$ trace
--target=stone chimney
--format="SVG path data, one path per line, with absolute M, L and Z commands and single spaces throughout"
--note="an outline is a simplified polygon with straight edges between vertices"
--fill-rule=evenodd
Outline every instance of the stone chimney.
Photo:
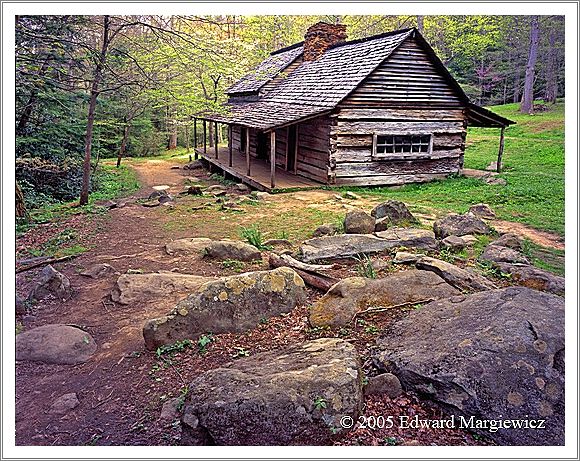
M 346 25 L 338 24 L 332 24 L 321 22 L 319 22 L 309 27 L 305 36 L 303 58 L 304 56 L 304 61 L 314 61 L 321 57 L 327 49 L 334 45 L 345 42 L 347 37 L 346 29 Z

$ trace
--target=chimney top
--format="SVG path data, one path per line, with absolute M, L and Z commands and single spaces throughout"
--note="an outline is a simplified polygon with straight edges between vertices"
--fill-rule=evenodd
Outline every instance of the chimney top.
M 304 61 L 313 61 L 319 59 L 328 49 L 334 45 L 345 42 L 347 37 L 346 29 L 346 25 L 340 24 L 331 24 L 323 22 L 319 22 L 309 27 L 305 35 L 304 48 Z

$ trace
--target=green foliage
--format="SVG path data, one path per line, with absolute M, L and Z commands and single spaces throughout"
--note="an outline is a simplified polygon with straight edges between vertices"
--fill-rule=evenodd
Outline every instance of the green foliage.
M 197 342 L 198 348 L 198 352 L 203 355 L 207 352 L 207 347 L 213 340 L 212 334 L 208 332 L 208 334 L 201 335 Z
M 188 339 L 181 341 L 177 341 L 173 344 L 163 345 L 157 348 L 156 353 L 157 359 L 164 355 L 168 355 L 172 356 L 175 352 L 182 352 L 186 349 L 192 347 L 192 342 Z
M 244 264 L 243 262 L 238 260 L 226 259 L 227 260 L 223 260 L 221 264 L 224 269 L 231 269 L 236 271 L 237 272 L 241 272 L 244 268 Z
M 326 408 L 327 408 L 327 404 L 326 400 L 322 397 L 320 396 L 316 396 L 313 402 L 315 410 L 322 410 Z
M 362 277 L 370 278 L 374 279 L 377 278 L 377 272 L 373 266 L 373 262 L 369 255 L 365 254 L 361 254 L 354 258 L 357 262 L 357 270 L 358 274 Z
M 269 250 L 270 248 L 269 246 L 265 246 L 263 242 L 264 241 L 262 233 L 257 225 L 253 225 L 248 227 L 241 227 L 240 236 L 250 244 L 260 250 Z
M 393 437 L 389 436 L 384 439 L 385 445 L 392 446 L 400 445 L 402 443 L 395 437 Z
M 235 352 L 232 356 L 232 358 L 237 359 L 235 358 L 247 357 L 250 355 L 250 351 L 249 351 L 243 347 L 234 347 Z

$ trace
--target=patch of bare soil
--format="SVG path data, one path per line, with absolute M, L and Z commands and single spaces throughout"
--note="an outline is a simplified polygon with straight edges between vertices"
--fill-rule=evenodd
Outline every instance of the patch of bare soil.
M 530 240 L 534 243 L 541 246 L 554 248 L 558 250 L 565 250 L 565 244 L 564 237 L 560 236 L 560 235 L 534 229 L 521 223 L 497 220 L 490 222 L 494 228 L 501 233 L 511 232 L 523 238 L 526 238 Z
M 86 363 L 75 366 L 53 365 L 22 362 L 16 364 L 16 444 L 21 445 L 174 445 L 179 443 L 180 429 L 177 421 L 159 419 L 163 403 L 184 393 L 194 376 L 242 356 L 326 336 L 340 337 L 352 342 L 361 355 L 366 373 L 371 376 L 374 372 L 370 356 L 376 337 L 390 322 L 406 314 L 405 308 L 366 315 L 350 327 L 336 330 L 311 329 L 307 321 L 307 306 L 321 295 L 309 289 L 307 303 L 288 314 L 266 320 L 245 334 L 226 334 L 209 336 L 211 342 L 203 348 L 196 344 L 167 354 L 158 354 L 144 348 L 142 329 L 145 320 L 165 314 L 177 301 L 177 296 L 126 305 L 112 304 L 109 295 L 119 274 L 133 268 L 148 272 L 163 270 L 200 275 L 228 275 L 236 273 L 240 268 L 209 261 L 199 256 L 171 256 L 164 253 L 164 244 L 172 239 L 197 236 L 224 237 L 240 215 L 215 212 L 205 215 L 203 210 L 190 211 L 181 218 L 179 209 L 163 206 L 148 209 L 135 200 L 149 196 L 153 185 L 168 185 L 172 194 L 182 192 L 187 176 L 206 184 L 211 182 L 206 172 L 171 169 L 172 162 L 158 160 L 134 164 L 144 187 L 122 207 L 110 210 L 107 215 L 97 217 L 78 215 L 54 228 L 36 227 L 20 238 L 16 245 L 22 249 L 42 246 L 49 234 L 71 225 L 82 234 L 80 243 L 92 249 L 74 259 L 54 266 L 69 277 L 76 293 L 69 301 L 45 300 L 32 306 L 27 314 L 18 319 L 25 330 L 51 323 L 76 325 L 90 333 L 98 344 L 98 352 Z M 378 445 L 409 444 L 443 445 L 452 444 L 485 444 L 460 430 L 428 430 L 418 434 L 406 434 L 385 430 L 372 432 L 355 430 L 349 434 L 336 436 L 333 443 Z M 409 394 L 394 400 L 374 397 L 366 400 L 365 415 L 437 415 L 437 410 Z M 268 211 L 285 209 L 290 212 L 308 206 L 324 204 L 340 211 L 351 205 L 335 198 L 331 191 L 311 191 L 270 197 Z M 49 413 L 50 405 L 61 395 L 74 392 L 81 403 L 62 417 Z M 118 272 L 96 280 L 81 276 L 79 272 L 97 263 L 109 263 Z M 38 270 L 17 275 L 17 292 L 25 296 Z M 344 262 L 331 274 L 337 277 L 358 275 L 354 262 Z M 201 202 L 215 203 L 215 198 L 182 197 L 186 207 L 196 207 Z M 265 254 L 262 262 L 243 266 L 244 271 L 265 269 L 269 266 Z M 201 217 L 204 230 L 193 233 L 188 220 Z M 256 215 L 265 212 L 260 206 L 252 205 Z M 316 440 L 303 442 L 316 444 Z

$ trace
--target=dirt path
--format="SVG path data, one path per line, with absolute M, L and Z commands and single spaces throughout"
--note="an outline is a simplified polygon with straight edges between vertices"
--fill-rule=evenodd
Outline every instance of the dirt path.
M 294 310 L 289 316 L 277 318 L 245 335 L 218 335 L 206 355 L 191 353 L 180 356 L 180 362 L 162 361 L 153 353 L 144 349 L 142 327 L 145 320 L 165 314 L 178 301 L 179 295 L 124 306 L 112 303 L 109 296 L 118 276 L 131 268 L 151 272 L 162 270 L 201 275 L 228 275 L 236 273 L 235 269 L 194 256 L 172 257 L 164 252 L 164 243 L 177 238 L 203 236 L 219 238 L 235 235 L 240 223 L 262 222 L 265 217 L 287 223 L 298 211 L 310 210 L 314 221 L 302 222 L 304 215 L 299 215 L 295 225 L 304 227 L 296 239 L 313 231 L 315 225 L 331 216 L 341 216 L 350 208 L 372 208 L 373 204 L 369 199 L 342 199 L 334 191 L 306 191 L 273 196 L 263 205 L 247 207 L 243 213 L 218 210 L 214 198 L 186 196 L 178 199 L 179 206 L 147 208 L 135 201 L 149 196 L 155 185 L 167 185 L 175 196 L 183 189 L 188 177 L 205 185 L 212 183 L 205 170 L 172 169 L 173 162 L 160 159 L 133 163 L 143 187 L 134 196 L 122 201 L 127 205 L 109 211 L 106 219 L 94 221 L 94 231 L 87 234 L 91 249 L 75 259 L 55 266 L 69 277 L 76 294 L 64 303 L 53 300 L 41 301 L 21 320 L 25 330 L 52 323 L 61 323 L 79 326 L 91 334 L 99 346 L 97 352 L 87 363 L 75 367 L 21 362 L 16 365 L 16 441 L 22 445 L 172 445 L 178 442 L 179 431 L 176 426 L 159 418 L 163 403 L 169 398 L 178 396 L 181 389 L 200 371 L 216 367 L 230 360 L 232 346 L 244 347 L 253 353 L 315 338 L 321 332 L 313 332 L 306 323 L 307 307 Z M 50 406 L 60 395 L 76 392 L 80 405 L 62 417 L 48 413 Z M 117 273 L 95 280 L 81 276 L 79 272 L 97 263 L 110 263 Z M 427 444 L 434 440 L 440 444 L 475 443 L 461 435 L 435 433 L 425 435 Z M 37 271 L 31 271 L 17 276 L 17 291 L 25 296 Z M 374 337 L 359 332 L 355 342 L 361 353 L 374 342 Z M 531 240 L 558 244 L 542 233 L 527 232 Z M 266 255 L 261 263 L 248 266 L 243 270 L 259 270 L 268 268 Z M 379 330 L 392 319 L 385 315 L 375 321 Z M 344 276 L 357 275 L 356 267 L 344 266 Z M 213 207 L 208 211 L 197 211 L 200 203 Z M 412 403 L 405 397 L 403 411 Z M 417 404 L 417 411 L 430 411 Z M 320 294 L 310 293 L 310 301 Z M 48 228 L 37 232 L 55 232 Z

